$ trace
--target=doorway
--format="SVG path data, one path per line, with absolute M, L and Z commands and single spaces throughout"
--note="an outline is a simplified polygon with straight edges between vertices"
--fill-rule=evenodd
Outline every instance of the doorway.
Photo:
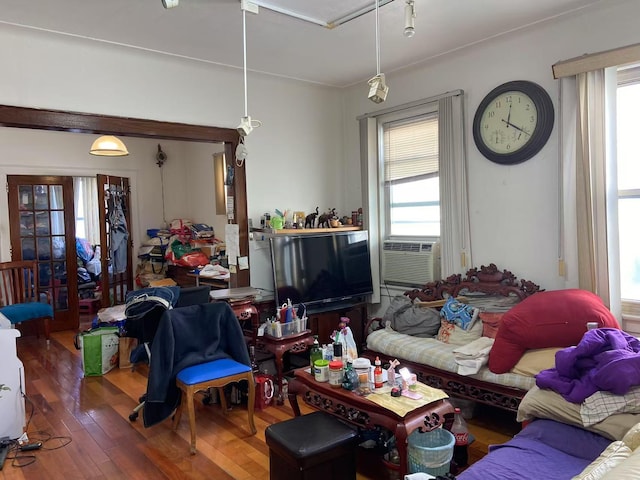
M 238 166 L 235 160 L 235 151 L 239 141 L 239 133 L 234 129 L 132 118 L 29 108 L 0 105 L 0 126 L 20 128 L 52 130 L 94 134 L 106 134 L 144 138 L 211 143 L 223 143 L 225 156 L 234 170 L 232 185 L 227 187 L 227 203 L 233 206 L 234 217 L 228 222 L 237 224 L 239 231 L 238 245 L 240 256 L 249 256 L 249 237 L 246 189 L 246 174 L 244 166 Z M 244 269 L 231 274 L 229 287 L 249 286 L 250 282 L 250 269 Z
M 75 217 L 73 213 L 73 182 L 71 177 L 16 175 L 7 175 L 11 249 L 13 260 L 35 260 L 37 263 L 39 282 L 37 289 L 39 295 L 48 296 L 54 309 L 54 321 L 51 326 L 53 331 L 78 328 L 77 264 L 75 244 Z

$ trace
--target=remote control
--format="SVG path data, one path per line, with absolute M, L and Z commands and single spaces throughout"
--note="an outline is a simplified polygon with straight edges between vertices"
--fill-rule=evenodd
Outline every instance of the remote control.
M 42 446 L 42 442 L 38 441 L 39 442 L 28 443 L 30 444 L 24 444 L 20 446 L 20 450 L 23 451 L 27 451 L 40 449 Z
M 2 470 L 9 448 L 9 445 L 4 445 L 0 446 L 0 470 Z

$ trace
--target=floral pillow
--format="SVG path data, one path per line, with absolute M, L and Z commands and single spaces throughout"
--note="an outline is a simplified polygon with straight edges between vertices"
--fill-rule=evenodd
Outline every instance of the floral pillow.
M 482 322 L 474 322 L 468 330 L 464 330 L 454 323 L 450 322 L 443 318 L 441 322 L 441 326 L 438 332 L 437 340 L 452 345 L 465 345 L 481 337 L 482 335 Z
M 440 311 L 440 316 L 449 322 L 458 326 L 463 330 L 469 330 L 474 324 L 478 316 L 479 310 L 470 305 L 461 302 L 453 297 L 449 297 Z

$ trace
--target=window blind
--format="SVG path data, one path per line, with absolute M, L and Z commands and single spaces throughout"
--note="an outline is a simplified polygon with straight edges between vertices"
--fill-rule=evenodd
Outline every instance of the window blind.
M 437 174 L 439 166 L 438 149 L 438 118 L 437 113 L 432 113 L 417 120 L 413 119 L 387 123 L 383 125 L 384 144 L 384 176 L 385 184 L 390 184 L 416 180 L 429 177 Z

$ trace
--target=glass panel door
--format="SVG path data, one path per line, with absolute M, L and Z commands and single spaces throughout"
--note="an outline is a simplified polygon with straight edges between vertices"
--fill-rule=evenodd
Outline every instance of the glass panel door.
M 133 242 L 130 230 L 131 221 L 130 210 L 130 194 L 129 179 L 124 177 L 102 175 L 98 175 L 98 201 L 100 208 L 99 216 L 101 227 L 101 234 L 102 256 L 101 260 L 102 266 L 101 282 L 102 296 L 102 308 L 125 303 L 127 292 L 133 289 L 132 249 Z
M 49 298 L 54 308 L 55 320 L 51 326 L 53 331 L 78 328 L 77 267 L 75 249 L 75 235 L 73 199 L 72 177 L 33 176 L 7 175 L 9 190 L 8 193 L 12 260 L 36 260 L 38 265 L 40 298 Z

